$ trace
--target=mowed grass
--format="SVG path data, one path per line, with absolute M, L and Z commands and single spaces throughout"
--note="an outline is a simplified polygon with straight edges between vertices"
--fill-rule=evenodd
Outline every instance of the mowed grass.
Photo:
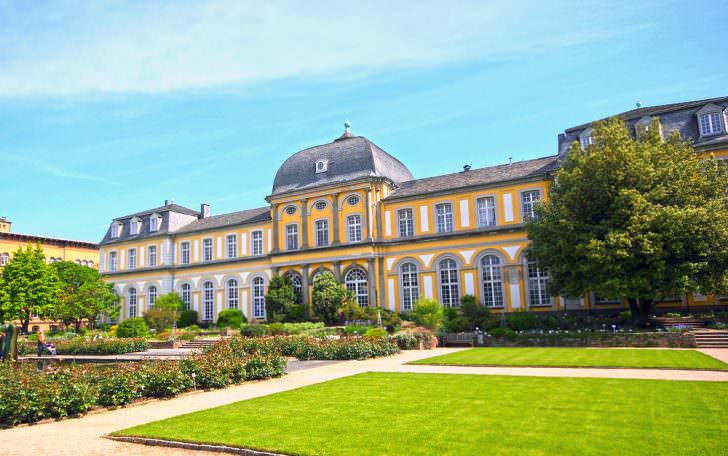
M 558 348 L 532 348 L 475 348 L 415 361 L 409 364 L 465 365 L 506 366 L 567 367 L 654 368 L 720 370 L 728 370 L 728 364 L 695 350 L 625 349 Z
M 598 454 L 639 455 L 724 455 L 728 446 L 728 383 L 584 378 L 561 378 L 395 373 L 365 373 L 299 389 L 245 401 L 126 429 L 115 434 L 216 444 L 302 455 L 411 455 L 415 454 L 584 455 Z

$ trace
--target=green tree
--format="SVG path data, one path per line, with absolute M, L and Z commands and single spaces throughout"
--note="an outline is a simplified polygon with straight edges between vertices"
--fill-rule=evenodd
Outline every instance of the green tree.
M 155 302 L 154 307 L 147 310 L 143 317 L 148 327 L 158 331 L 162 331 L 172 327 L 179 317 L 179 310 L 182 305 L 181 297 L 175 292 L 171 292 L 158 297 Z
M 418 325 L 434 331 L 438 329 L 442 323 L 443 319 L 443 309 L 437 301 L 432 299 L 420 299 L 415 304 L 411 313 L 411 316 L 414 322 Z
M 72 323 L 78 332 L 84 319 L 88 321 L 89 326 L 93 325 L 96 320 L 103 314 L 115 318 L 118 314 L 118 297 L 113 291 L 112 285 L 106 283 L 96 269 L 80 265 L 73 262 L 64 261 L 51 264 L 50 268 L 54 270 L 60 281 L 61 288 L 58 297 L 58 302 L 54 309 L 52 314 L 54 318 L 61 320 L 65 323 Z
M 323 272 L 315 276 L 312 296 L 313 300 L 313 307 L 315 315 L 327 324 L 336 324 L 338 312 L 346 299 L 351 299 L 350 292 L 345 288 L 339 284 L 333 274 L 329 272 Z
M 728 283 L 728 203 L 726 195 L 728 180 L 724 166 L 716 161 L 701 159 L 687 141 L 682 140 L 676 132 L 663 141 L 656 121 L 635 140 L 622 120 L 614 118 L 595 125 L 594 144 L 584 151 L 575 142 L 556 174 L 547 201 L 538 208 L 538 218 L 527 225 L 528 235 L 532 242 L 527 251 L 528 257 L 551 269 L 551 293 L 577 297 L 589 290 L 600 296 L 625 298 L 629 302 L 633 318 L 644 324 L 655 300 L 688 292 L 721 292 Z
M 291 311 L 297 303 L 297 298 L 293 284 L 288 277 L 276 276 L 271 279 L 265 298 L 266 312 L 267 320 L 271 322 L 281 322 L 286 320 Z
M 183 303 L 178 293 L 174 292 L 171 292 L 158 297 L 155 303 L 154 307 L 158 309 L 177 311 L 182 307 Z
M 27 333 L 30 319 L 35 314 L 43 316 L 49 315 L 56 304 L 60 286 L 60 282 L 54 269 L 45 263 L 45 258 L 42 250 L 38 244 L 34 248 L 29 245 L 24 249 L 20 248 L 15 253 L 11 261 L 4 267 L 0 281 L 0 307 L 3 313 L 3 317 L 11 320 L 15 319 L 20 320 L 23 332 Z

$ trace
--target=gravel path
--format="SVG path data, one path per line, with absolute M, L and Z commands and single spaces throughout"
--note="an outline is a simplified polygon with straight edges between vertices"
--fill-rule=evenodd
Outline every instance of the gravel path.
M 728 372 L 639 369 L 590 369 L 475 367 L 404 365 L 410 361 L 453 352 L 460 349 L 441 348 L 431 351 L 408 351 L 391 357 L 364 361 L 348 361 L 331 363 L 293 364 L 290 373 L 282 378 L 244 384 L 222 390 L 192 392 L 169 400 L 155 400 L 135 406 L 109 411 L 97 411 L 80 418 L 0 430 L 0 455 L 51 454 L 55 456 L 96 455 L 170 455 L 193 454 L 198 456 L 220 454 L 140 445 L 118 442 L 103 438 L 108 433 L 132 426 L 243 400 L 267 395 L 368 371 L 393 372 L 449 373 L 468 374 L 579 377 L 636 378 L 687 380 L 728 381 Z M 728 349 L 710 351 L 709 355 L 728 360 Z

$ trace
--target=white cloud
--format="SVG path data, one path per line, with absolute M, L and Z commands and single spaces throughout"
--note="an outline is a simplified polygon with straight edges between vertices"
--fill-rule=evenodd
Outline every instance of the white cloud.
M 18 1 L 0 8 L 0 96 L 58 96 L 103 93 L 155 93 L 194 89 L 235 87 L 288 78 L 362 78 L 371 73 L 406 68 L 422 68 L 486 58 L 499 58 L 605 38 L 605 11 L 567 6 L 554 7 L 550 2 L 398 2 L 243 2 L 239 1 L 157 2 L 93 2 L 68 0 L 35 6 L 35 2 Z M 601 21 L 584 20 L 586 15 L 601 16 Z
M 15 154 L 0 153 L 0 164 L 3 162 L 20 164 L 26 168 L 27 172 L 39 172 L 50 176 L 62 178 L 97 182 L 106 181 L 106 180 L 98 176 L 86 174 L 46 161 L 38 160 Z

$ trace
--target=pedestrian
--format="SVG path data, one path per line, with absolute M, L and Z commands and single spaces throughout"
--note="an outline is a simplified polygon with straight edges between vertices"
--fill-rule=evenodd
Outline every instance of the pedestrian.
M 44 351 L 46 347 L 45 343 L 46 343 L 44 332 L 40 329 L 39 329 L 37 333 L 37 341 L 38 357 L 42 356 L 43 352 Z

